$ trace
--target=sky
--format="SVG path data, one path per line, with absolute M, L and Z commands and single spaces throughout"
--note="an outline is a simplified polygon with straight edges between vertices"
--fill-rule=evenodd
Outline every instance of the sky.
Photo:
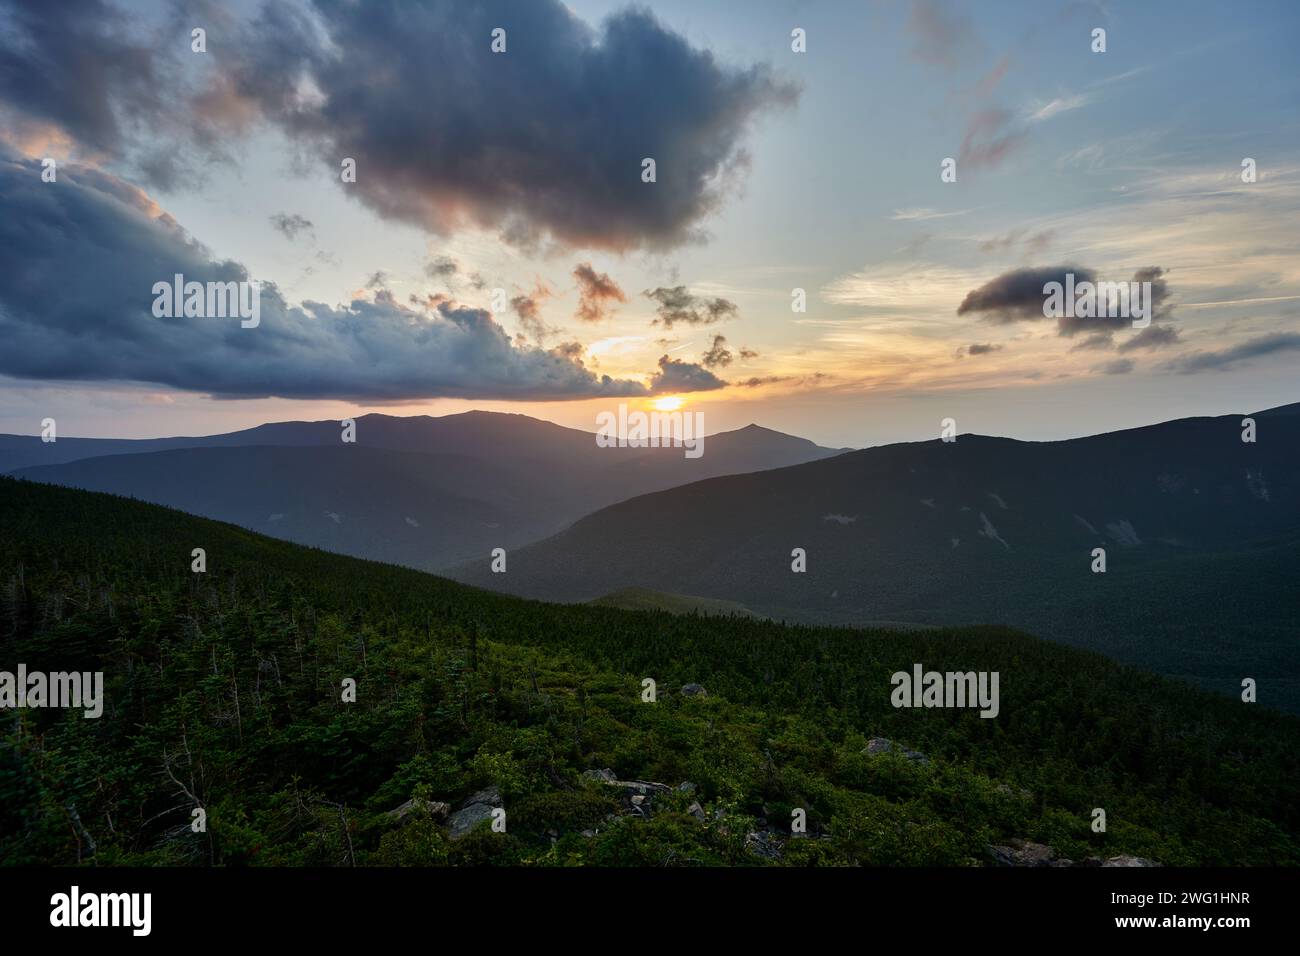
M 1290 2 L 755 2 L 400 3 L 0 2 L 0 432 L 37 435 L 50 416 L 63 436 L 142 437 L 223 432 L 275 420 L 448 413 L 475 408 L 518 412 L 593 431 L 599 411 L 680 396 L 713 433 L 754 422 L 837 447 L 934 438 L 947 417 L 962 431 L 1048 441 L 1192 415 L 1248 412 L 1295 401 L 1300 342 L 1300 8 Z M 1157 301 L 1152 324 L 1043 318 L 1040 285 L 1067 272 L 1104 281 L 1150 280 Z M 260 282 L 261 322 L 250 329 L 227 317 L 156 317 L 153 285 L 178 273 L 197 282 Z M 344 158 L 356 160 L 355 182 L 340 175 Z

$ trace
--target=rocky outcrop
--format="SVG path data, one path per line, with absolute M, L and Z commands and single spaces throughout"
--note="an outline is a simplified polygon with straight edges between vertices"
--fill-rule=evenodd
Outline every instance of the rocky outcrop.
M 428 812 L 434 819 L 441 820 L 445 819 L 450 811 L 450 805 L 444 802 L 436 801 L 418 801 L 414 798 L 387 812 L 388 816 L 396 821 L 400 825 L 405 825 L 419 813 Z
M 687 683 L 681 687 L 681 695 L 689 697 L 707 697 L 707 691 L 702 685 L 695 683 Z
M 875 737 L 870 739 L 862 752 L 871 755 L 896 752 L 910 761 L 923 765 L 929 765 L 930 759 L 925 754 L 909 749 L 886 738 Z
M 1005 866 L 1036 867 L 1159 867 L 1159 863 L 1144 858 L 1128 855 L 1120 855 L 1104 859 L 1099 857 L 1089 857 L 1077 862 L 1067 858 L 1059 858 L 1053 848 L 1047 845 L 1016 838 L 1010 840 L 1004 845 L 989 845 L 988 851 L 996 865 Z
M 501 806 L 502 799 L 499 787 L 491 786 L 472 795 L 462 802 L 459 809 L 448 819 L 449 835 L 452 840 L 461 839 L 474 829 L 479 823 L 492 818 L 493 810 Z

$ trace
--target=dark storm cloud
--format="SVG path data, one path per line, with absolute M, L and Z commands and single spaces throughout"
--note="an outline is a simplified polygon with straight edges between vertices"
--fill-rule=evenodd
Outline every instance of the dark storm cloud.
M 994 324 L 1006 324 L 1024 320 L 1032 321 L 1045 318 L 1044 307 L 1048 299 L 1043 287 L 1054 282 L 1066 287 L 1068 274 L 1072 274 L 1075 288 L 1086 282 L 1097 285 L 1097 314 L 1092 316 L 1062 315 L 1057 319 L 1058 335 L 1071 338 L 1080 333 L 1088 333 L 1089 337 L 1075 349 L 1104 349 L 1112 346 L 1114 333 L 1132 328 L 1132 315 L 1109 315 L 1112 292 L 1105 281 L 1099 280 L 1094 270 L 1073 266 L 1017 268 L 998 276 L 966 295 L 956 311 L 958 315 L 975 314 Z M 1135 271 L 1129 283 L 1150 283 L 1149 322 L 1171 318 L 1173 309 L 1169 301 L 1170 292 L 1161 267 L 1149 267 Z M 1157 347 L 1177 340 L 1177 330 L 1151 326 L 1125 344 L 1121 351 Z M 1126 311 L 1117 307 L 1117 313 Z
M 608 317 L 615 303 L 626 303 L 626 295 L 616 282 L 604 273 L 597 274 L 589 263 L 579 263 L 573 270 L 572 274 L 578 284 L 579 302 L 575 317 L 587 322 L 599 321 Z
M 444 301 L 425 309 L 404 308 L 386 293 L 334 307 L 314 302 L 290 307 L 273 284 L 262 284 L 260 326 L 242 329 L 239 318 L 155 318 L 153 285 L 180 272 L 186 281 L 243 281 L 249 277 L 240 263 L 216 260 L 143 192 L 101 171 L 73 164 L 60 168 L 58 184 L 42 184 L 39 163 L 0 155 L 0 246 L 7 256 L 0 277 L 0 373 L 25 378 L 76 381 L 136 381 L 228 397 L 328 398 L 385 402 L 448 396 L 483 399 L 531 399 L 645 395 L 644 384 L 595 375 L 570 353 L 518 347 L 486 311 Z
M 441 0 L 417 5 L 316 0 L 308 17 L 282 6 L 266 7 L 204 99 L 214 122 L 237 126 L 257 112 L 308 144 L 336 175 L 344 156 L 357 160 L 357 181 L 342 186 L 385 218 L 408 221 L 445 235 L 466 224 L 497 229 L 510 243 L 525 247 L 548 240 L 576 247 L 612 249 L 667 248 L 702 238 L 700 223 L 718 205 L 728 184 L 746 163 L 742 142 L 753 119 L 774 107 L 795 102 L 797 91 L 763 66 L 730 67 L 663 26 L 647 11 L 632 9 L 612 14 L 597 30 L 576 17 L 558 0 L 470 3 Z M 641 164 L 644 157 L 656 159 L 657 182 L 643 183 Z M 494 28 L 506 30 L 506 53 L 490 50 Z
M 64 0 L 54 3 L 43 0 L 5 0 L 0 3 L 0 114 L 9 113 L 8 125 L 19 135 L 54 128 L 74 140 L 85 155 L 119 156 L 123 151 L 127 124 L 161 111 L 166 102 L 161 76 L 164 68 L 150 38 L 127 36 L 119 9 L 102 0 Z
M 666 354 L 659 359 L 659 371 L 651 378 L 650 391 L 655 394 L 681 392 L 693 392 L 713 390 L 725 387 L 727 383 L 719 379 L 711 372 L 697 364 L 671 359 Z
M 1004 324 L 1023 319 L 1044 319 L 1044 285 L 1050 282 L 1064 283 L 1066 274 L 1073 273 L 1076 281 L 1095 281 L 1095 275 L 1091 270 L 1069 266 L 1017 269 L 998 276 L 967 294 L 957 309 L 957 315 L 981 314 L 989 321 L 999 324 Z
M 642 292 L 645 296 L 656 302 L 658 317 L 651 323 L 670 329 L 678 322 L 694 326 L 709 325 L 735 316 L 739 309 L 734 303 L 720 297 L 709 299 L 690 293 L 684 285 L 668 288 L 662 287 Z
M 1222 371 L 1251 360 L 1279 353 L 1300 350 L 1300 333 L 1275 333 L 1258 337 L 1228 348 L 1212 351 L 1197 351 L 1181 356 L 1166 364 L 1163 368 L 1182 374 L 1192 374 L 1207 371 Z

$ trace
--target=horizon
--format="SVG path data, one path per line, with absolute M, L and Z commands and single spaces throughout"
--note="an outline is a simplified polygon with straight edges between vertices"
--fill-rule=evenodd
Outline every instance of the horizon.
M 1184 415 L 1060 437 L 1033 438 L 987 432 L 958 430 L 957 435 L 998 438 L 1024 442 L 1046 443 L 1079 439 L 1154 426 L 1174 421 L 1191 419 L 1257 415 L 1300 404 L 1298 400 L 1245 411 L 1240 410 L 1222 411 L 1199 415 Z M 373 411 L 345 416 L 357 420 L 367 417 L 383 417 L 393 419 L 440 419 L 476 413 L 516 416 L 589 434 L 594 440 L 598 433 L 579 424 L 569 425 L 551 419 L 515 410 L 472 408 L 438 415 L 426 413 L 395 415 L 390 412 Z M 819 447 L 844 451 L 859 451 L 883 445 L 932 440 L 918 435 L 864 444 L 827 444 L 810 436 L 775 428 L 758 421 L 751 421 L 740 425 L 702 433 L 706 439 L 751 428 L 757 428 L 793 438 L 811 441 Z M 158 434 L 127 436 L 117 434 L 99 435 L 61 435 L 61 438 L 143 440 L 174 438 L 202 438 L 248 431 L 266 425 L 335 423 L 341 420 L 330 418 L 269 420 L 229 431 L 186 434 Z M 40 438 L 39 430 L 32 434 L 0 432 L 1 437 Z M 685 404 L 678 411 L 685 413 L 691 409 Z M 663 410 L 653 410 L 660 414 L 672 414 Z

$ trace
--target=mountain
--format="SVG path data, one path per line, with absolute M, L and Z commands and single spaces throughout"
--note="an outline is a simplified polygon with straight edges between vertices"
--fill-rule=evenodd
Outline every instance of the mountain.
M 325 553 L 138 501 L 0 477 L 0 671 L 101 673 L 100 715 L 62 708 L 6 709 L 0 747 L 0 865 L 162 866 L 306 866 L 429 865 L 632 866 L 771 865 L 973 866 L 1045 857 L 1128 865 L 1137 856 L 1172 866 L 1300 864 L 1300 721 L 1118 665 L 1107 659 L 998 627 L 889 632 L 784 626 L 760 619 L 533 603 L 465 587 L 417 571 Z M 934 670 L 1000 673 L 999 714 L 986 720 L 970 709 L 893 707 L 890 676 L 919 662 Z M 207 551 L 206 571 L 191 572 L 193 547 Z M 1093 807 L 1106 808 L 1110 826 L 1094 833 Z M 506 832 L 493 832 L 487 817 L 503 809 Z M 806 834 L 790 833 L 795 810 L 804 811 Z M 647 676 L 658 682 L 655 702 L 642 698 Z M 203 833 L 191 827 L 199 807 L 205 811 Z
M 511 554 L 507 574 L 491 574 L 485 561 L 456 569 L 458 580 L 547 600 L 586 601 L 630 586 L 728 600 L 777 619 L 833 624 L 893 621 L 937 625 L 988 623 L 1013 626 L 1237 695 L 1246 676 L 1258 680 L 1261 700 L 1291 709 L 1300 709 L 1300 661 L 1293 652 L 1300 604 L 1300 418 L 1291 406 L 1257 414 L 1257 442 L 1242 442 L 1242 416 L 1187 419 L 1076 440 L 1038 443 L 979 436 L 877 447 L 793 467 L 704 481 L 625 501 L 584 518 L 556 536 Z M 792 550 L 805 548 L 807 572 L 792 572 Z M 1093 573 L 1095 548 L 1105 549 L 1106 571 Z
M 814 460 L 838 453 L 807 441 L 755 426 L 707 437 L 702 457 L 689 460 L 680 448 L 599 448 L 592 434 L 519 415 L 474 412 L 437 418 L 366 415 L 356 421 L 356 443 L 343 443 L 338 421 L 277 423 L 204 439 L 161 439 L 129 452 L 17 469 L 12 473 L 31 480 L 126 495 L 234 523 L 292 541 L 349 554 L 432 570 L 489 555 L 494 547 L 512 549 L 559 531 L 578 517 L 625 498 L 703 478 Z M 64 439 L 44 446 L 34 437 L 29 443 L 68 454 L 101 448 L 94 440 Z M 158 450 L 158 443 L 208 442 L 208 445 Z M 9 460 L 29 459 L 37 450 L 27 444 Z

